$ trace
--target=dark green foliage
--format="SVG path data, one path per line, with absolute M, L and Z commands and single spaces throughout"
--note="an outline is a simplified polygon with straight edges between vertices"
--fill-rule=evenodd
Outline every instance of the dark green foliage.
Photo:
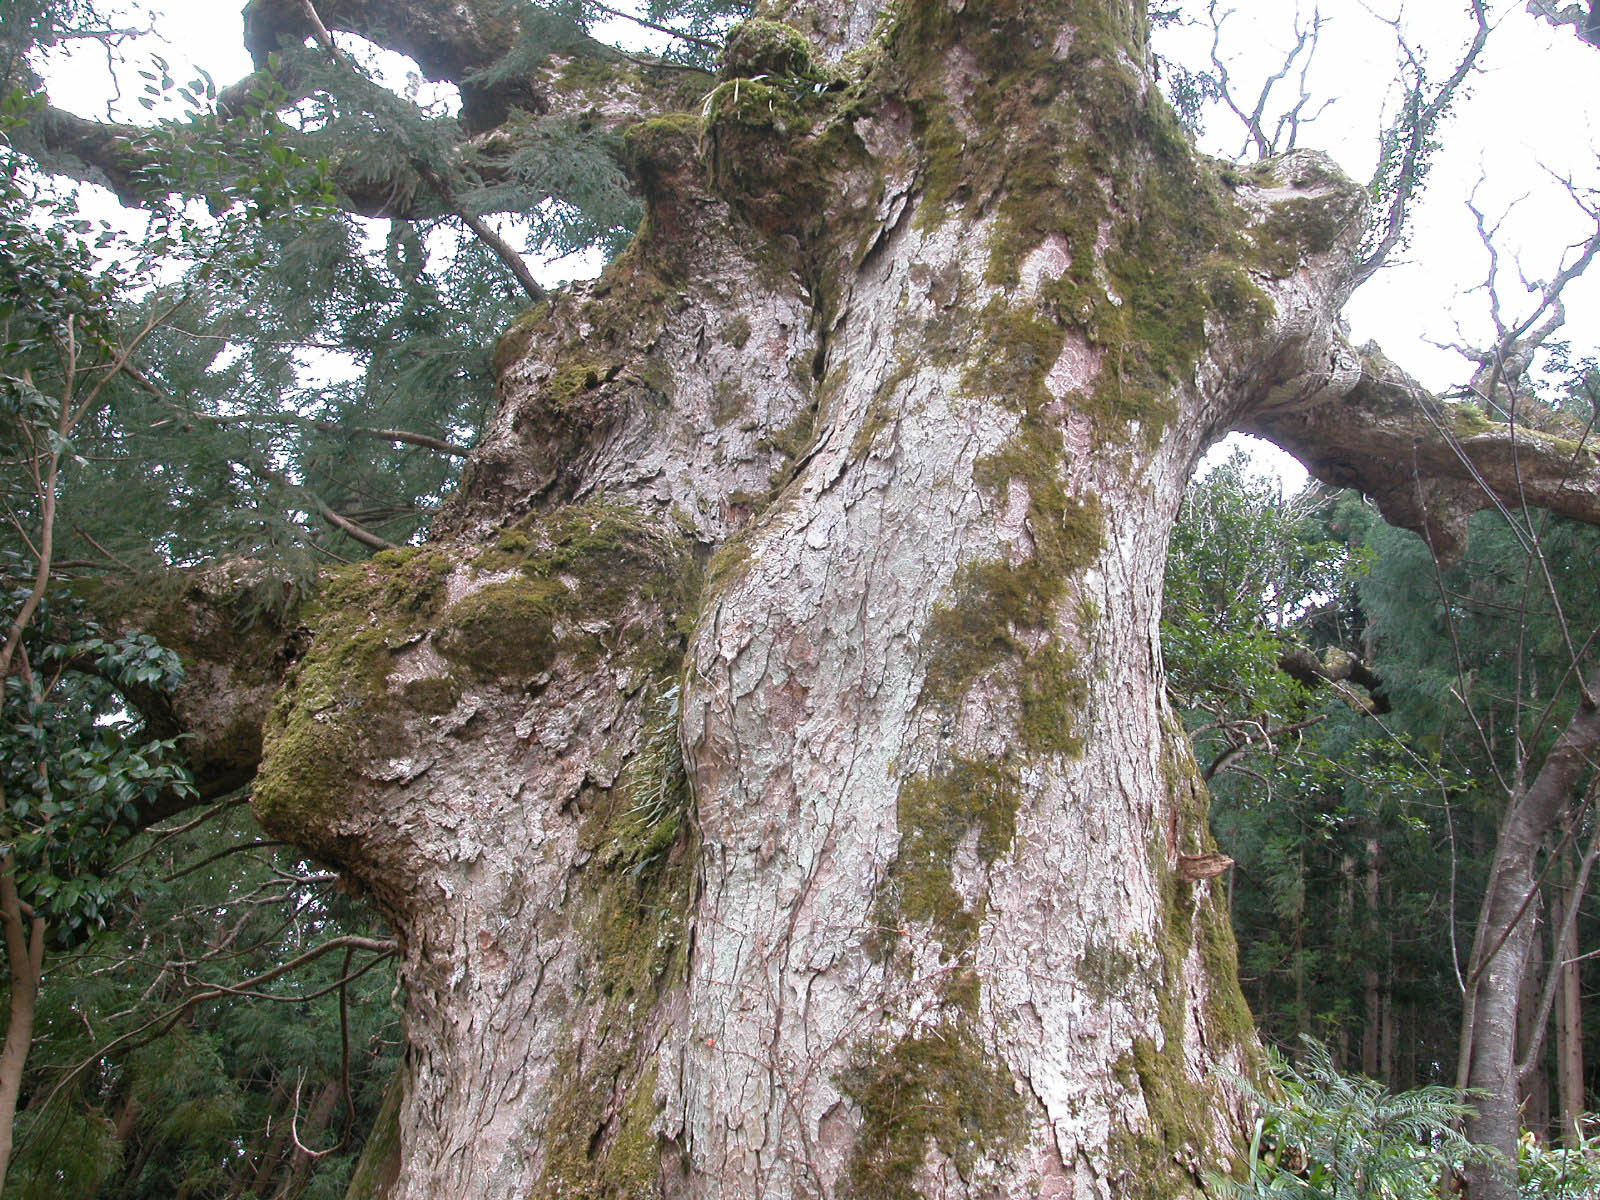
M 1288 502 L 1233 463 L 1194 485 L 1173 538 L 1163 636 L 1173 694 L 1194 736 L 1201 765 L 1215 765 L 1213 818 L 1221 847 L 1238 861 L 1231 889 L 1245 991 L 1267 1037 L 1286 1047 L 1308 1032 L 1326 1038 L 1339 1062 L 1362 1061 L 1400 1086 L 1452 1078 L 1460 1010 L 1457 957 L 1468 953 L 1501 815 L 1516 789 L 1530 778 L 1578 703 L 1573 662 L 1588 670 L 1600 621 L 1600 539 L 1592 528 L 1530 512 L 1479 513 L 1463 561 L 1441 570 L 1421 538 L 1386 527 L 1359 497 L 1312 492 Z M 1278 671 L 1279 656 L 1294 649 L 1334 666 L 1354 655 L 1378 674 L 1379 686 L 1342 680 L 1309 688 Z M 1560 880 L 1591 820 L 1580 811 L 1566 833 L 1547 849 L 1546 881 Z M 1585 419 L 1588 372 L 1578 366 L 1548 408 L 1556 417 Z M 1579 922 L 1582 944 L 1592 944 L 1592 917 Z M 1394 1050 L 1381 1049 L 1384 1027 Z
M 305 51 L 293 63 L 300 102 L 290 128 L 270 111 L 286 98 L 263 90 L 257 112 L 217 117 L 211 81 L 176 82 L 159 59 L 146 74 L 144 104 L 179 100 L 188 115 L 155 124 L 150 137 L 163 165 L 138 177 L 154 218 L 141 239 L 99 233 L 77 216 L 71 194 L 52 190 L 10 146 L 0 198 L 0 307 L 10 408 L 58 395 L 68 369 L 84 370 L 140 339 L 127 371 L 109 382 L 74 434 L 74 455 L 61 482 L 63 558 L 137 573 L 229 554 L 265 559 L 305 577 L 321 562 L 370 553 L 332 523 L 333 512 L 375 537 L 399 545 L 419 535 L 455 477 L 460 456 L 381 435 L 393 429 L 455 447 L 472 443 L 491 397 L 493 343 L 526 298 L 495 254 L 460 229 L 459 216 L 518 209 L 525 243 L 545 253 L 622 245 L 640 212 L 619 168 L 616 141 L 574 118 L 511 115 L 464 154 L 460 119 L 414 105 L 351 68 Z M 371 223 L 339 214 L 329 179 L 335 161 L 342 180 L 418 213 L 413 219 Z M 37 90 L 19 90 L 0 115 L 28 146 L 24 121 L 44 102 Z M 581 38 L 575 5 L 528 22 L 550 54 L 557 25 Z M 70 356 L 58 331 L 72 314 L 80 323 Z M 209 215 L 181 199 L 205 196 Z
M 73 597 L 58 589 L 42 603 L 20 648 L 30 669 L 6 677 L 0 700 L 0 840 L 14 857 L 18 894 L 45 918 L 56 942 L 72 944 L 110 920 L 127 881 L 117 862 L 123 843 L 138 828 L 141 810 L 167 796 L 185 797 L 193 792 L 175 741 L 154 736 L 123 707 L 125 694 L 170 692 L 183 677 L 177 656 L 145 635 L 111 636 L 86 617 Z M 30 582 L 8 572 L 2 576 L 6 612 L 19 605 Z
M 1238 453 L 1191 487 L 1172 535 L 1167 568 L 1166 603 L 1162 634 L 1172 694 L 1182 709 L 1206 708 L 1214 727 L 1201 731 L 1195 747 L 1202 765 L 1224 749 L 1229 725 L 1257 720 L 1271 713 L 1288 713 L 1304 700 L 1304 690 L 1276 666 L 1307 618 L 1340 627 L 1339 597 L 1363 568 L 1364 556 L 1317 515 L 1330 499 L 1317 491 L 1286 501 L 1275 483 L 1251 476 L 1248 460 Z
M 1441 805 L 1452 781 L 1439 760 L 1396 732 L 1393 714 L 1375 715 L 1373 692 L 1346 680 L 1311 688 L 1280 670 L 1280 658 L 1293 650 L 1371 656 L 1371 632 L 1361 598 L 1373 585 L 1372 531 L 1385 528 L 1359 497 L 1319 491 L 1286 501 L 1274 483 L 1253 479 L 1237 458 L 1192 487 L 1172 540 L 1162 641 L 1173 691 L 1216 799 L 1212 817 L 1221 848 L 1238 861 L 1231 888 L 1245 993 L 1268 1039 L 1290 1047 L 1305 1033 L 1327 1038 L 1347 1054 L 1368 1021 L 1368 982 L 1375 973 L 1402 1036 L 1395 1069 L 1403 1080 L 1432 1079 L 1448 1067 L 1454 1034 L 1448 928 L 1478 893 L 1471 863 L 1454 864 L 1461 912 L 1452 911 L 1447 815 Z M 1385 690 L 1394 676 L 1380 664 Z
M 7 1198 L 103 1197 L 107 1200 L 162 1200 L 182 1196 L 339 1198 L 398 1061 L 399 1032 L 390 999 L 394 976 L 390 962 L 364 950 L 347 963 L 342 951 L 326 954 L 294 973 L 191 1009 L 175 1025 L 163 1020 L 184 998 L 213 983 L 235 984 L 342 933 L 367 933 L 370 917 L 333 891 L 331 878 L 264 844 L 244 807 L 235 804 L 201 827 L 180 836 L 144 835 L 123 851 L 142 879 L 118 922 L 54 961 L 46 977 Z M 353 1114 L 343 1104 L 338 978 L 353 973 L 347 998 Z M 315 1149 L 339 1148 L 297 1177 L 285 1126 L 297 1107 L 301 1140 Z M 314 1109 L 331 1089 L 337 1096 L 320 1122 Z M 64 1077 L 64 1068 L 82 1066 L 81 1074 Z
M 1510 520 L 1486 512 L 1473 520 L 1467 553 L 1460 564 L 1436 574 L 1427 547 L 1419 538 L 1387 529 L 1375 530 L 1376 563 L 1362 595 L 1396 700 L 1417 738 L 1457 773 L 1481 776 L 1492 772 L 1509 781 L 1520 759 L 1537 762 L 1572 715 L 1577 696 L 1569 671 L 1574 653 L 1600 624 L 1600 538 L 1592 527 L 1531 512 L 1510 513 Z

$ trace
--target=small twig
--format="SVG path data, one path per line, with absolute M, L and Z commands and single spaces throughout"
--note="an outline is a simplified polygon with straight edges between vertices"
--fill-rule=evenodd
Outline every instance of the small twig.
M 1327 714 L 1319 714 L 1307 719 L 1274 729 L 1259 727 L 1255 732 L 1246 734 L 1243 739 L 1222 752 L 1203 773 L 1204 780 L 1210 781 L 1220 770 L 1233 769 L 1231 764 L 1260 744 L 1271 746 L 1275 738 L 1302 731 L 1327 719 Z M 1232 737 L 1234 730 L 1227 730 L 1228 736 Z
M 350 1048 L 347 989 L 350 962 L 355 951 L 353 947 L 347 949 L 340 971 L 340 978 L 338 986 L 341 1046 L 341 1089 L 345 1107 L 345 1119 L 340 1138 L 333 1146 L 321 1151 L 315 1151 L 304 1145 L 298 1134 L 297 1122 L 300 1092 L 304 1077 L 303 1070 L 297 1079 L 293 1108 L 291 1112 L 291 1138 L 298 1149 L 313 1160 L 319 1160 L 340 1151 L 347 1143 L 353 1126 L 353 1108 L 351 1092 Z
M 694 45 L 711 53 L 719 53 L 722 47 L 716 42 L 683 32 L 636 15 L 627 13 L 591 0 L 589 6 L 612 17 L 628 21 Z
M 261 840 L 237 844 L 216 852 L 165 877 L 161 882 L 169 883 L 200 870 L 219 860 L 236 854 L 264 848 L 293 846 L 294 843 L 284 840 Z
M 117 1049 L 144 1035 L 159 1036 L 171 1029 L 190 1011 L 202 1003 L 232 995 L 246 994 L 261 998 L 298 1003 L 332 989 L 324 989 L 311 995 L 287 997 L 267 996 L 250 990 L 290 972 L 333 950 L 349 947 L 368 950 L 385 958 L 396 951 L 397 943 L 392 940 L 347 935 L 331 939 L 275 967 L 243 981 L 237 986 L 214 985 L 191 995 L 163 1013 L 105 1044 L 67 1069 L 45 1096 L 39 1107 L 47 1107 L 73 1081 L 84 1071 Z

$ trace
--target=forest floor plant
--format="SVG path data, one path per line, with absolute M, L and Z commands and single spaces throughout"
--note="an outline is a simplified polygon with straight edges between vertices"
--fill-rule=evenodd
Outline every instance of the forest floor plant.
M 1451 1088 L 1433 1085 L 1396 1093 L 1367 1078 L 1338 1071 L 1326 1046 L 1306 1036 L 1303 1059 L 1293 1063 L 1270 1050 L 1272 1082 L 1264 1089 L 1242 1082 L 1259 1107 L 1244 1181 L 1215 1177 L 1209 1181 L 1215 1193 L 1230 1200 L 1426 1200 L 1453 1193 L 1453 1182 L 1464 1166 L 1493 1152 L 1469 1142 L 1458 1129 L 1473 1110 Z M 1520 1140 L 1518 1158 L 1519 1193 L 1523 1200 L 1587 1200 L 1600 1194 L 1600 1142 L 1581 1135 L 1573 1148 L 1546 1148 L 1530 1132 Z

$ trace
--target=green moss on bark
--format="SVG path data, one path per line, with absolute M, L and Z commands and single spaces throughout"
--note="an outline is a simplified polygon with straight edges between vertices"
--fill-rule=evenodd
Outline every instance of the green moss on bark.
M 519 578 L 478 589 L 449 607 L 443 614 L 434 645 L 447 658 L 489 678 L 532 678 L 549 668 L 557 648 L 555 622 L 565 609 L 569 590 L 561 583 L 547 580 Z
M 878 952 L 885 953 L 895 944 L 900 930 L 909 922 L 925 923 L 942 944 L 946 960 L 957 957 L 972 946 L 983 914 L 982 905 L 970 910 L 954 887 L 954 866 L 959 846 L 971 835 L 978 862 L 989 867 L 1011 848 L 1020 800 L 1020 785 L 1014 770 L 992 763 L 961 759 L 940 775 L 914 777 L 903 782 L 897 800 L 897 819 L 901 835 L 900 847 L 877 892 Z
M 991 481 L 1003 491 L 1023 480 L 1029 488 L 1030 527 L 1035 531 L 1035 556 L 1016 564 L 1000 558 L 966 565 L 958 571 L 949 598 L 934 610 L 927 627 L 928 662 L 923 694 L 941 705 L 956 706 L 979 679 L 993 679 L 1003 670 L 1014 683 L 1019 703 L 1018 745 L 1029 753 L 1077 755 L 1083 749 L 1076 718 L 1088 694 L 1075 652 L 1057 632 L 1058 609 L 1075 574 L 1094 561 L 1103 541 L 1103 519 L 1095 499 L 1075 500 L 1066 496 L 1045 454 L 1035 475 L 1018 477 L 1006 472 L 1035 469 L 1029 465 L 1036 450 L 1024 437 L 1008 445 L 998 456 L 979 464 L 979 482 Z
M 1272 314 L 1269 300 L 1243 268 L 1257 260 L 1241 231 L 1249 222 L 1212 164 L 1194 154 L 1168 105 L 1139 73 L 1141 34 L 1129 28 L 1125 4 L 1088 3 L 1074 6 L 1071 42 L 1064 55 L 1031 32 L 1028 7 L 1020 1 L 965 12 L 938 5 L 905 6 L 888 38 L 890 64 L 911 77 L 904 86 L 925 158 L 921 225 L 995 212 L 987 280 L 1009 290 L 1017 285 L 1025 258 L 1049 239 L 1058 239 L 1069 264 L 1038 300 L 998 300 L 986 316 L 987 342 L 1005 367 L 985 392 L 1019 397 L 1058 356 L 1069 333 L 1102 352 L 1100 374 L 1075 403 L 1092 418 L 1101 441 L 1118 441 L 1136 426 L 1145 445 L 1152 447 L 1176 414 L 1172 390 L 1189 378 L 1206 344 L 1208 322 L 1254 331 Z M 955 41 L 977 61 L 961 78 L 969 89 L 955 102 L 945 88 L 950 66 L 934 49 Z M 1307 225 L 1277 232 L 1305 235 L 1297 253 L 1323 246 L 1323 230 Z
M 1277 277 L 1286 277 L 1297 269 L 1308 254 L 1323 254 L 1333 249 L 1344 230 L 1355 217 L 1348 197 L 1336 192 L 1330 196 L 1306 197 L 1276 203 L 1268 216 L 1249 232 L 1255 248 L 1253 260 L 1260 268 Z
M 1152 1198 L 1200 1197 L 1202 1170 L 1214 1169 L 1219 1157 L 1212 1126 L 1227 1121 L 1213 1084 L 1193 1079 L 1182 1051 L 1189 1034 L 1189 993 L 1183 977 L 1184 966 L 1197 950 L 1205 969 L 1204 1043 L 1215 1053 L 1235 1048 L 1246 1049 L 1247 1069 L 1251 1066 L 1254 1026 L 1238 988 L 1236 954 L 1222 889 L 1208 885 L 1202 898 L 1196 885 L 1181 878 L 1172 861 L 1177 854 L 1214 851 L 1207 821 L 1209 795 L 1188 751 L 1186 737 L 1175 722 L 1166 722 L 1161 767 L 1174 822 L 1153 840 L 1150 855 L 1160 894 L 1161 916 L 1153 958 L 1158 977 L 1158 1038 L 1139 1037 L 1118 1072 L 1130 1086 L 1138 1085 L 1150 1118 L 1144 1126 L 1124 1130 L 1113 1142 L 1123 1169 L 1147 1187 Z
M 394 652 L 426 636 L 441 606 L 452 559 L 439 551 L 409 549 L 387 552 L 328 576 L 306 616 L 319 635 L 292 673 L 265 726 L 263 759 L 253 787 L 253 806 L 265 826 L 291 836 L 310 837 L 321 821 L 342 808 L 365 765 L 402 752 L 402 729 L 411 699 L 390 694 L 386 682 L 394 663 Z
M 779 22 L 758 18 L 743 22 L 730 32 L 723 48 L 720 75 L 725 78 L 768 76 L 801 79 L 818 77 L 819 69 L 812 44 L 799 30 Z
M 273 830 L 317 844 L 318 835 L 349 800 L 372 764 L 405 754 L 408 722 L 449 710 L 467 679 L 519 690 L 564 655 L 580 669 L 604 654 L 618 654 L 647 672 L 677 668 L 684 627 L 694 613 L 700 572 L 680 539 L 628 507 L 597 502 L 560 509 L 501 536 L 491 548 L 459 551 L 462 565 L 507 575 L 448 603 L 445 587 L 457 561 L 438 549 L 390 551 L 328 577 L 307 618 L 318 634 L 284 688 L 267 723 L 264 754 L 253 793 L 257 813 Z M 391 683 L 397 653 L 427 640 L 457 670 Z M 666 638 L 646 636 L 655 620 L 667 621 Z
M 505 532 L 496 544 L 494 555 L 480 557 L 473 565 L 481 570 L 516 570 L 527 579 L 561 587 L 566 595 L 557 602 L 558 612 L 586 625 L 620 614 L 632 599 L 642 599 L 675 616 L 693 611 L 701 575 L 679 536 L 630 506 L 600 500 L 560 508 Z M 569 637 L 586 635 L 581 631 L 569 631 Z
M 938 1024 L 903 1035 L 891 1043 L 870 1043 L 859 1052 L 853 1065 L 839 1077 L 840 1088 L 861 1110 L 861 1127 L 848 1167 L 849 1195 L 860 1200 L 918 1200 L 917 1178 L 931 1149 L 935 1148 L 970 1182 L 988 1165 L 1002 1161 L 1007 1151 L 1023 1139 L 1026 1129 L 1025 1107 L 1010 1073 L 981 1042 L 970 1015 L 955 1013 Z
M 676 685 L 657 681 L 663 691 L 651 724 L 624 774 L 587 815 L 581 838 L 594 857 L 582 880 L 577 934 L 592 948 L 582 985 L 598 1013 L 585 1036 L 574 1036 L 565 1049 L 543 1135 L 546 1166 L 529 1200 L 578 1196 L 609 1200 L 631 1200 L 660 1193 L 661 1145 L 655 1129 L 658 1038 L 653 1037 L 662 993 L 683 978 L 688 956 L 688 922 L 694 894 L 697 844 L 689 812 L 692 800 L 677 740 Z
M 497 378 L 525 354 L 540 325 L 548 319 L 551 309 L 549 301 L 542 301 L 515 317 L 498 340 L 492 355 L 492 369 Z

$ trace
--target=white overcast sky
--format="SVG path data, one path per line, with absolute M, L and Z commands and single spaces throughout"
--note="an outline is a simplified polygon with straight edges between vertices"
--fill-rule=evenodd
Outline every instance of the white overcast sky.
M 1389 355 L 1433 388 L 1446 388 L 1469 374 L 1458 357 L 1435 343 L 1489 342 L 1482 283 L 1487 262 L 1464 202 L 1471 194 L 1490 219 L 1504 219 L 1500 250 L 1511 271 L 1501 286 L 1502 302 L 1513 316 L 1522 300 L 1514 267 L 1536 281 L 1555 273 L 1567 248 L 1593 229 L 1555 179 L 1565 176 L 1600 200 L 1600 87 L 1600 51 L 1527 15 L 1516 0 L 1496 6 L 1496 28 L 1481 64 L 1443 132 L 1444 147 L 1417 212 L 1412 243 L 1401 260 L 1363 287 L 1347 310 L 1356 341 L 1377 340 Z M 1377 17 L 1401 17 L 1412 41 L 1426 53 L 1434 78 L 1444 77 L 1471 31 L 1462 0 L 1324 0 L 1325 27 L 1307 88 L 1330 106 L 1301 134 L 1301 146 L 1328 151 L 1351 175 L 1365 180 L 1373 169 L 1378 131 L 1395 99 L 1395 41 Z M 153 0 L 125 6 L 131 25 L 155 29 L 125 51 L 134 68 L 145 55 L 162 54 L 180 83 L 202 66 L 222 87 L 249 71 L 236 13 L 209 0 Z M 1290 40 L 1297 6 L 1289 0 L 1234 0 L 1223 46 L 1242 92 L 1250 92 L 1277 67 Z M 94 49 L 63 58 L 48 73 L 53 100 L 89 116 L 147 117 L 135 103 L 140 80 L 124 69 L 121 103 L 113 102 L 105 55 Z M 1600 269 L 1568 290 L 1568 336 L 1577 352 L 1591 352 L 1600 340 L 1600 276 Z M 1236 157 L 1244 138 L 1232 119 L 1213 112 L 1201 143 L 1207 151 Z M 1164 52 L 1199 66 L 1210 48 L 1208 31 L 1169 32 L 1160 43 Z M 549 264 L 541 274 L 552 280 L 591 272 L 597 261 Z M 390 81 L 403 87 L 406 63 L 390 62 Z

